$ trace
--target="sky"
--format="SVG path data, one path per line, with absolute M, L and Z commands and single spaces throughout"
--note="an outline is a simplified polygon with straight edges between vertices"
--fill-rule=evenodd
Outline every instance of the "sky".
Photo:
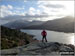
M 2 23 L 6 23 L 10 21 L 17 20 L 22 20 L 20 19 L 25 20 L 31 20 L 29 21 L 35 20 L 39 20 L 44 21 L 51 20 L 62 17 L 67 16 L 74 16 L 74 0 L 64 0 L 66 1 L 62 0 L 40 0 L 42 1 L 38 0 L 0 0 L 0 23 L 1 21 L 0 25 Z

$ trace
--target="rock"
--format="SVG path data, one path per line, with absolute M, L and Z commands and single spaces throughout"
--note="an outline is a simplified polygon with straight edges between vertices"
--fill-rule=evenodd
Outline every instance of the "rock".
M 60 51 L 73 51 L 71 47 L 66 46 L 66 45 L 55 42 L 46 42 L 48 43 L 44 42 L 45 43 L 39 42 L 34 42 L 36 43 L 31 43 L 27 45 L 23 46 L 20 46 L 15 48 L 17 53 L 19 54 L 17 55 L 29 55 L 27 56 L 31 55 L 35 55 L 33 56 L 40 55 L 53 55 L 56 56 L 54 55 L 60 56 L 59 50 Z
M 67 46 L 62 45 L 60 48 L 60 51 L 67 51 L 68 52 L 73 51 L 72 48 L 71 48 Z

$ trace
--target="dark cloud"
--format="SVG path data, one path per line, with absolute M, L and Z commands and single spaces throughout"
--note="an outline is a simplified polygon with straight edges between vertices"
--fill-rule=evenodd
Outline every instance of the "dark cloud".
M 29 20 L 33 20 L 34 17 L 37 21 L 37 18 L 41 18 L 48 17 L 48 15 L 33 15 L 35 16 L 26 14 L 25 16 L 17 15 L 13 16 L 9 16 L 2 18 L 0 18 L 0 20 L 3 20 L 10 21 L 22 19 Z
M 44 6 L 47 6 L 45 7 L 57 8 L 64 8 L 64 6 L 59 4 L 48 4 Z
M 0 18 L 0 25 L 5 24 L 9 22 L 11 22 L 17 20 L 37 20 L 39 17 L 41 21 L 43 17 L 44 18 L 47 18 L 49 16 L 47 15 L 37 15 L 31 16 L 33 15 L 27 15 L 26 13 L 26 16 L 14 15 L 16 16 L 9 16 L 2 18 Z

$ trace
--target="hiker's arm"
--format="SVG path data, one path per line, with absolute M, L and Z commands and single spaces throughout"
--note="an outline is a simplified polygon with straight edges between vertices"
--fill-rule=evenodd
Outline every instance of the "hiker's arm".
M 47 31 L 46 34 L 47 36 Z

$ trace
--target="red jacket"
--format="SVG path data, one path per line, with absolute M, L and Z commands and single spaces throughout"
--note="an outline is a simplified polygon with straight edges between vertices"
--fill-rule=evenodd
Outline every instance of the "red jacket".
M 47 34 L 46 31 L 42 31 L 41 35 L 44 36 L 48 35 Z

